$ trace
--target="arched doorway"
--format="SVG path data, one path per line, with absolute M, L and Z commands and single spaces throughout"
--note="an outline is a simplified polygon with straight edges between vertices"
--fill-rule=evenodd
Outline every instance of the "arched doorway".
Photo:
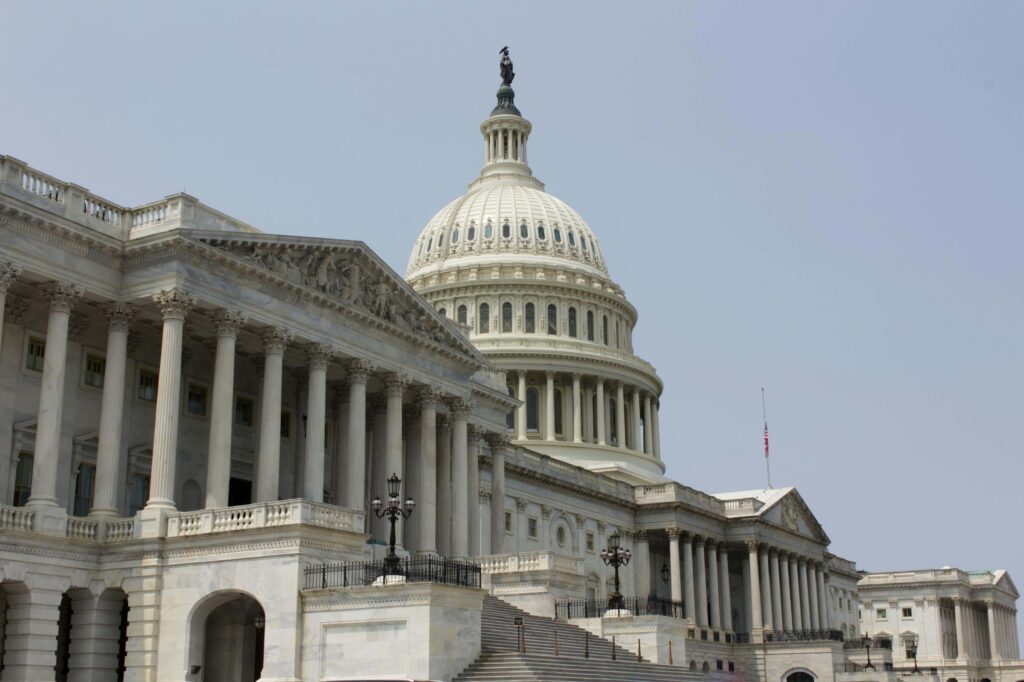
M 784 678 L 785 682 L 815 682 L 815 677 L 807 671 L 799 670 L 790 673 Z
M 263 608 L 255 598 L 242 592 L 228 591 L 209 596 L 194 609 L 190 622 L 190 641 L 188 667 L 190 680 L 210 682 L 256 682 L 261 676 L 263 664 L 265 615 Z

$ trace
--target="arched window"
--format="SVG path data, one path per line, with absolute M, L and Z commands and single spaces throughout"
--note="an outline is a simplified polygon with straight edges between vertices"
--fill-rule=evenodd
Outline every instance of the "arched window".
M 443 245 L 444 241 L 444 235 L 442 232 L 438 237 L 438 247 L 440 250 Z
M 547 333 L 550 335 L 555 335 L 558 333 L 557 324 L 557 307 L 553 304 L 549 304 L 547 310 Z
M 502 304 L 502 320 L 501 329 L 502 333 L 510 333 L 512 330 L 512 320 L 513 316 L 512 305 L 509 301 Z
M 533 387 L 527 389 L 526 396 L 527 428 L 528 432 L 536 433 L 539 427 L 538 396 L 538 390 Z
M 467 324 L 467 317 L 468 311 L 466 305 L 460 305 L 457 309 L 457 319 L 460 324 Z
M 525 333 L 535 333 L 536 329 L 536 323 L 535 306 L 533 302 L 525 304 Z
M 577 338 L 577 312 L 575 307 L 569 307 L 568 312 L 568 328 L 569 336 L 573 338 Z
M 489 333 L 489 305 L 486 303 L 482 303 L 479 307 L 478 329 L 479 333 Z
M 452 245 L 458 244 L 460 231 L 457 227 L 452 231 L 452 236 L 451 241 Z
M 493 236 L 493 228 L 492 224 L 489 220 L 484 226 L 483 235 L 484 240 L 491 240 Z
M 431 237 L 432 238 L 428 239 L 426 250 L 429 253 L 432 247 L 433 242 L 433 238 Z
M 603 340 L 605 346 L 609 345 L 609 331 L 608 318 L 605 314 L 602 319 L 602 324 Z
M 590 342 L 595 340 L 595 334 L 594 315 L 593 311 L 587 311 L 586 319 L 587 331 L 587 338 Z
M 546 240 L 546 232 L 545 228 L 543 224 L 538 224 L 537 229 L 537 238 L 542 241 Z
M 597 407 L 598 405 L 596 392 L 592 395 L 591 402 L 591 414 L 594 415 L 591 421 L 591 438 L 593 442 L 598 442 L 597 411 Z
M 570 228 L 567 232 L 569 245 L 575 248 L 576 244 L 575 233 L 573 232 Z
M 507 221 L 502 224 L 502 237 L 505 239 L 509 239 L 511 236 L 511 229 L 510 225 Z
M 474 224 L 471 224 L 467 231 L 467 241 L 471 242 L 475 240 L 476 232 L 476 228 Z
M 563 434 L 563 422 L 562 399 L 562 392 L 559 388 L 554 391 L 554 432 L 559 435 Z
M 553 236 L 555 243 L 561 244 L 562 240 L 562 235 L 561 231 L 559 227 L 553 227 Z
M 441 307 L 438 311 L 438 313 L 442 316 L 448 317 L 447 316 L 447 312 L 445 307 Z
M 520 237 L 523 239 L 528 239 L 529 235 L 528 225 L 524 220 L 520 225 Z
M 582 234 L 581 233 L 580 241 L 581 247 L 584 252 L 588 251 L 588 244 L 586 235 Z
M 815 682 L 815 678 L 810 674 L 804 671 L 795 671 L 785 678 L 786 682 Z

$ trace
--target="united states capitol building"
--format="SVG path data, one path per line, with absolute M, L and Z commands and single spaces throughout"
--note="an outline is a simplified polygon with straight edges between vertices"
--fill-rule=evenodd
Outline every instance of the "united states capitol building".
M 492 112 L 481 125 L 483 168 L 463 195 L 443 207 L 416 237 L 404 279 L 362 242 L 267 234 L 182 192 L 139 207 L 126 207 L 9 156 L 0 156 L 0 543 L 0 681 L 313 682 L 339 680 L 766 680 L 777 682 L 894 680 L 911 676 L 944 682 L 1016 682 L 1024 678 L 1018 647 L 1016 588 L 1006 571 L 945 568 L 868 575 L 829 550 L 830 538 L 796 489 L 788 487 L 710 494 L 674 481 L 664 466 L 658 416 L 663 385 L 654 367 L 633 352 L 639 313 L 609 273 L 622 254 L 605 254 L 593 229 L 533 175 L 527 151 L 532 124 L 520 114 L 507 74 Z M 397 563 L 386 562 L 393 527 Z

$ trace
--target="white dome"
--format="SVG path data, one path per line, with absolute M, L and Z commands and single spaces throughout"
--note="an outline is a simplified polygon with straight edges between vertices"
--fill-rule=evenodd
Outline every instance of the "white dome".
M 548 265 L 584 271 L 601 276 L 608 275 L 600 247 L 593 233 L 577 212 L 562 201 L 537 187 L 535 181 L 513 177 L 482 184 L 444 207 L 432 218 L 414 245 L 407 272 L 409 278 L 424 271 L 450 266 L 453 259 L 482 262 L 490 261 L 536 263 L 548 261 Z

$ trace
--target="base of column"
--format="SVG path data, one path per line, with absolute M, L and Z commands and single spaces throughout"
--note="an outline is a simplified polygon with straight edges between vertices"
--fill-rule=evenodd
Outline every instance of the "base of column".
M 64 509 L 54 505 L 44 504 L 28 505 L 24 508 L 31 509 L 34 513 L 33 530 L 36 533 L 63 537 L 66 535 L 68 514 Z
M 764 629 L 760 628 L 752 628 L 750 636 L 750 643 L 764 643 Z
M 151 538 L 166 537 L 167 531 L 167 520 L 170 513 L 177 511 L 173 508 L 169 508 L 153 506 L 147 507 L 137 513 L 137 537 L 144 538 Z
M 423 550 L 417 550 L 415 553 L 415 557 L 420 558 L 420 557 L 429 558 L 438 558 L 441 556 L 437 550 L 429 549 L 425 549 Z

